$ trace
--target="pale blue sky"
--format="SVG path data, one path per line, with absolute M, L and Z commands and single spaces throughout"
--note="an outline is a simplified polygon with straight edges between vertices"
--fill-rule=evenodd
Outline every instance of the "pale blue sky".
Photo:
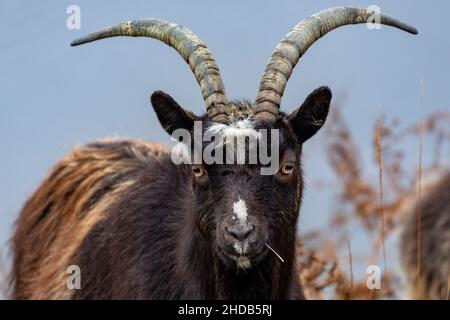
M 256 1 L 134 1 L 33 1 L 1 1 L 0 5 L 0 28 L 2 35 L 0 67 L 0 179 L 0 250 L 5 251 L 12 224 L 24 201 L 33 191 L 54 163 L 74 146 L 103 136 L 120 135 L 169 143 L 169 138 L 160 127 L 149 103 L 149 95 L 155 90 L 163 90 L 171 94 L 184 106 L 197 113 L 205 112 L 200 91 L 190 70 L 174 50 L 154 40 L 126 38 L 109 39 L 75 48 L 68 46 L 73 39 L 104 27 L 132 19 L 159 18 L 183 24 L 199 35 L 216 56 L 229 97 L 254 99 L 265 64 L 274 47 L 287 32 L 304 17 L 325 8 L 338 5 L 368 6 L 376 3 L 384 12 L 411 24 L 419 29 L 420 34 L 415 36 L 384 26 L 380 30 L 370 31 L 364 25 L 350 26 L 334 31 L 318 42 L 309 50 L 295 70 L 282 101 L 282 109 L 289 112 L 299 105 L 310 91 L 321 85 L 329 85 L 336 97 L 345 93 L 347 97 L 344 109 L 344 115 L 357 139 L 365 162 L 371 162 L 371 137 L 373 123 L 380 112 L 391 118 L 400 118 L 403 124 L 416 122 L 419 117 L 419 78 L 425 81 L 425 115 L 433 111 L 448 109 L 450 94 L 448 78 L 450 74 L 450 44 L 448 37 L 450 21 L 445 14 L 450 12 L 450 1 L 364 1 Z M 300 232 L 325 224 L 337 190 L 319 193 L 307 187 L 301 212 Z M 304 165 L 307 184 L 331 174 L 324 157 L 324 134 L 320 133 L 304 147 Z M 66 9 L 71 3 L 81 7 L 81 30 L 67 30 L 66 25 Z

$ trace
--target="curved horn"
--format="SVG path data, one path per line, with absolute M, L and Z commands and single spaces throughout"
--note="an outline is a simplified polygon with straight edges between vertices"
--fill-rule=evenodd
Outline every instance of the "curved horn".
M 106 38 L 119 36 L 146 37 L 157 39 L 161 41 L 175 49 L 189 65 L 194 74 L 201 89 L 202 95 L 205 102 L 208 114 L 211 120 L 217 122 L 227 122 L 227 105 L 228 101 L 218 67 L 212 55 L 203 41 L 188 29 L 174 23 L 153 19 L 145 19 L 143 20 L 126 22 L 115 26 L 109 27 L 76 40 L 71 43 L 71 47 Z
M 313 43 L 330 31 L 344 25 L 366 23 L 373 18 L 373 12 L 362 8 L 340 7 L 336 7 L 321 11 L 303 20 L 292 29 L 281 41 L 276 47 L 267 65 L 261 81 L 255 104 L 255 118 L 262 120 L 273 119 L 277 117 L 280 104 L 287 82 L 291 75 L 292 71 L 302 56 Z M 405 31 L 414 34 L 418 33 L 415 28 L 389 16 L 381 14 L 379 22 Z

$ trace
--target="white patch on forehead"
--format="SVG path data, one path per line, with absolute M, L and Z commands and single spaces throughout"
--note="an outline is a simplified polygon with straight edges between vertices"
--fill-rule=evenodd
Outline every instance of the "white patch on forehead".
M 247 207 L 244 201 L 240 198 L 239 199 L 239 200 L 233 204 L 233 211 L 237 218 L 239 219 L 240 223 L 246 223 L 247 219 Z
M 256 130 L 255 130 L 253 125 L 253 121 L 249 119 L 244 119 L 230 124 L 226 124 L 216 123 L 211 126 L 206 130 L 205 135 L 209 135 L 214 136 L 220 138 L 225 144 L 235 140 L 233 138 L 248 137 L 259 141 L 260 133 Z

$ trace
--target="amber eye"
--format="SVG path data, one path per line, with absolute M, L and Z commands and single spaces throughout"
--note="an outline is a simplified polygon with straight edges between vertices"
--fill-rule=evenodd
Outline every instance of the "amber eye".
M 205 173 L 204 169 L 200 166 L 193 166 L 192 168 L 193 174 L 194 174 L 196 178 L 202 177 Z
M 285 175 L 289 175 L 293 172 L 294 168 L 294 164 L 292 163 L 285 163 L 281 168 L 280 172 Z

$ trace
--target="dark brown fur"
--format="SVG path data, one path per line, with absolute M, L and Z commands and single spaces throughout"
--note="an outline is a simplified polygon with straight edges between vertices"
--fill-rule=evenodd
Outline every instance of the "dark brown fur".
M 134 184 L 139 171 L 155 162 L 168 149 L 141 141 L 103 141 L 76 149 L 56 165 L 37 191 L 26 203 L 19 217 L 15 234 L 12 242 L 14 255 L 13 266 L 14 285 L 13 299 L 60 299 L 69 298 L 74 294 L 66 289 L 66 270 L 69 265 L 76 264 L 76 253 L 85 237 L 97 223 L 106 217 L 108 207 L 127 189 Z
M 281 113 L 274 123 L 253 123 L 253 131 L 260 128 L 280 130 L 280 165 L 272 175 L 260 175 L 260 164 L 202 164 L 206 174 L 199 179 L 193 173 L 195 165 L 187 164 L 175 165 L 171 159 L 169 149 L 141 141 L 105 141 L 80 147 L 59 162 L 35 193 L 26 203 L 18 219 L 16 232 L 13 239 L 13 298 L 20 299 L 304 299 L 295 268 L 296 229 L 303 187 L 300 155 L 303 143 L 318 131 L 327 116 L 331 95 L 329 88 L 321 87 L 313 92 L 299 109 L 289 116 Z M 157 91 L 152 97 L 152 104 L 164 129 L 169 133 L 180 128 L 192 130 L 194 121 L 202 121 L 206 128 L 212 124 L 206 116 L 200 118 L 184 110 L 170 96 Z M 228 228 L 237 228 L 233 218 L 233 204 L 243 197 L 248 208 L 248 223 L 252 224 L 252 234 L 243 240 L 234 237 Z M 68 266 L 77 265 L 81 271 L 81 289 L 68 289 Z M 247 103 L 236 103 L 236 117 L 251 117 L 252 106 Z M 283 258 L 284 263 L 264 246 L 269 242 Z M 292 169 L 290 174 L 281 173 L 282 162 L 289 163 Z M 236 244 L 248 245 L 245 252 L 233 251 Z
M 13 298 L 18 299 L 114 299 L 123 298 L 146 299 L 158 298 L 177 299 L 205 299 L 230 298 L 230 290 L 235 298 L 304 298 L 300 287 L 289 285 L 297 281 L 293 268 L 294 257 L 284 256 L 288 264 L 282 264 L 273 256 L 255 271 L 243 272 L 237 275 L 223 267 L 216 257 L 209 254 L 206 243 L 192 221 L 184 221 L 193 215 L 180 215 L 180 210 L 185 210 L 191 191 L 186 186 L 190 184 L 191 175 L 189 167 L 173 165 L 166 150 L 156 145 L 133 141 L 106 141 L 81 147 L 59 162 L 34 195 L 29 199 L 21 213 L 13 240 L 15 284 Z M 68 290 L 66 286 L 68 275 L 66 271 L 69 265 L 77 265 L 81 268 L 82 290 Z M 282 234 L 287 243 L 295 243 L 295 234 Z M 162 207 L 161 198 L 165 207 L 152 215 L 151 208 Z M 176 199 L 172 197 L 174 193 L 178 195 Z M 279 252 L 289 252 L 282 248 Z

